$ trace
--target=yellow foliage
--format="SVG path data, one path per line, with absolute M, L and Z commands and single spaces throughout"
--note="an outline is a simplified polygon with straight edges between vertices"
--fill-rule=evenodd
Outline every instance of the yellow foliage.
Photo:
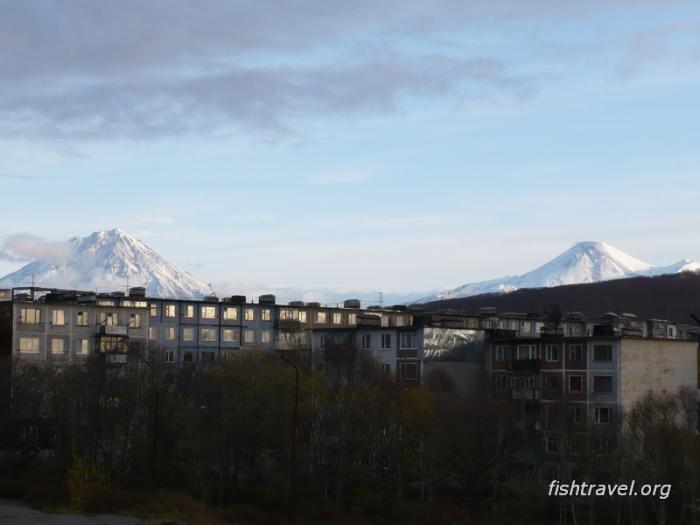
M 72 464 L 69 468 L 67 474 L 67 483 L 71 501 L 76 506 L 81 509 L 86 509 L 93 492 L 109 487 L 108 475 L 97 465 L 90 462 L 85 458 L 78 454 L 74 454 Z

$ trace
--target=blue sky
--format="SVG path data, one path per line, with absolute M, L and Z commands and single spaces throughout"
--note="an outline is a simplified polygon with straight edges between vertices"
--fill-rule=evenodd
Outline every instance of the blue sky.
M 581 5 L 550 0 L 469 2 L 388 2 L 295 2 L 281 6 L 266 2 L 126 2 L 98 5 L 86 1 L 53 7 L 44 2 L 6 2 L 0 26 L 0 192 L 3 206 L 0 240 L 22 232 L 55 241 L 119 225 L 200 278 L 224 288 L 251 284 L 400 292 L 431 290 L 529 270 L 581 240 L 603 240 L 651 264 L 669 264 L 683 257 L 700 260 L 700 8 L 695 2 L 588 1 Z M 19 267 L 18 261 L 0 260 L 0 275 Z

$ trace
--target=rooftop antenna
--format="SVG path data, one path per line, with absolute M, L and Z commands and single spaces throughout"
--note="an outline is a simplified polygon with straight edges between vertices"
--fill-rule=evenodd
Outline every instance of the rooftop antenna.
M 211 294 L 212 295 L 216 296 L 217 295 L 211 283 L 208 283 L 208 284 Z
M 383 292 L 379 291 L 378 293 L 379 305 L 381 309 L 383 306 Z

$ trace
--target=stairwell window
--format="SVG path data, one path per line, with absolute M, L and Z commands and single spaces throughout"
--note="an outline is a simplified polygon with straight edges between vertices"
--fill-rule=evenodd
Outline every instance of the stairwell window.
M 137 313 L 134 313 L 130 314 L 130 321 L 129 326 L 132 328 L 137 328 L 135 329 L 141 328 L 142 324 L 141 317 L 141 315 Z
M 20 322 L 23 324 L 39 324 L 41 321 L 41 309 L 25 308 L 20 309 Z
M 391 334 L 381 334 L 381 349 L 391 349 L 392 345 L 391 338 Z

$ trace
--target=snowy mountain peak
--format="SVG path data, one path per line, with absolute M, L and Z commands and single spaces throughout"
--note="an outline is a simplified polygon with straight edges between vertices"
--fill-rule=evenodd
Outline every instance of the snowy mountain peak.
M 519 276 L 511 276 L 485 281 L 467 284 L 454 289 L 440 292 L 419 300 L 420 303 L 450 298 L 465 297 L 486 293 L 507 293 L 522 288 L 536 288 L 587 283 L 644 275 L 648 276 L 691 271 L 700 271 L 700 264 L 686 259 L 669 266 L 655 267 L 632 256 L 602 241 L 582 241 L 576 243 L 560 255 L 534 270 Z
M 25 286 L 33 281 L 39 286 L 65 288 L 92 289 L 100 291 L 125 290 L 128 281 L 129 286 L 145 286 L 148 294 L 154 296 L 180 298 L 199 298 L 208 293 L 209 287 L 185 271 L 169 262 L 145 244 L 121 228 L 99 231 L 82 238 L 73 238 L 66 242 L 68 249 L 55 257 L 33 261 L 14 272 L 0 279 L 0 287 Z

